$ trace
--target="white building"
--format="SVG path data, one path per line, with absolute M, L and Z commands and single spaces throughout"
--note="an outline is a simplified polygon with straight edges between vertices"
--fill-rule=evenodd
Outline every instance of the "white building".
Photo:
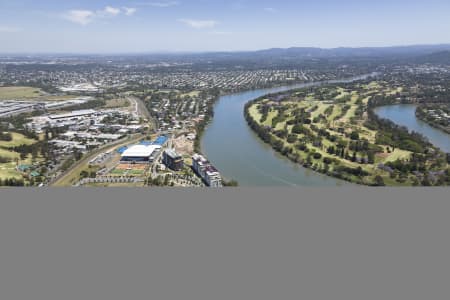
M 194 170 L 205 182 L 209 187 L 223 187 L 221 176 L 217 169 L 204 157 L 198 154 L 194 154 L 192 158 L 193 163 L 192 166 Z
M 121 157 L 121 162 L 144 163 L 149 163 L 153 162 L 154 158 L 155 155 L 160 151 L 162 147 L 158 145 L 136 145 L 131 147 L 124 151 Z

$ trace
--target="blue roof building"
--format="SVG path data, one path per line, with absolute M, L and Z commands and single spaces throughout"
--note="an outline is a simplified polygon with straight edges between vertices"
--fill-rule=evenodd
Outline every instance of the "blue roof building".
M 153 143 L 153 145 L 158 145 L 162 146 L 163 145 L 167 142 L 168 138 L 165 136 L 159 136 Z

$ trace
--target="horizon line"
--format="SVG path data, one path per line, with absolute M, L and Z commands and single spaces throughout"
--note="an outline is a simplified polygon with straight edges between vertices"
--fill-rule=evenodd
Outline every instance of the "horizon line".
M 8 55 L 9 56 L 25 56 L 48 55 L 62 55 L 67 56 L 71 55 L 92 56 L 103 56 L 108 55 L 112 56 L 127 55 L 166 55 L 189 54 L 205 54 L 234 53 L 247 53 L 271 50 L 307 49 L 329 50 L 346 49 L 378 49 L 397 48 L 420 47 L 429 47 L 450 46 L 450 42 L 447 43 L 413 44 L 377 46 L 346 46 L 328 47 L 306 46 L 276 47 L 255 49 L 251 50 L 173 50 L 157 50 L 153 51 L 119 52 L 82 52 L 84 51 L 76 52 L 48 52 L 44 51 L 32 52 L 0 52 L 0 56 Z

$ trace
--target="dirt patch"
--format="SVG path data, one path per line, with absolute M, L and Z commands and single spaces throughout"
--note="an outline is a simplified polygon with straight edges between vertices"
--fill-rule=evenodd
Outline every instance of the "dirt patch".
M 149 165 L 143 164 L 125 164 L 121 163 L 115 168 L 118 170 L 146 170 L 148 166 Z
M 193 141 L 189 140 L 185 135 L 182 135 L 174 140 L 173 139 L 173 144 L 176 152 L 180 154 L 181 155 L 189 155 L 189 156 L 194 154 L 194 145 Z
M 384 159 L 385 159 L 391 155 L 390 153 L 377 153 L 376 156 L 377 157 Z

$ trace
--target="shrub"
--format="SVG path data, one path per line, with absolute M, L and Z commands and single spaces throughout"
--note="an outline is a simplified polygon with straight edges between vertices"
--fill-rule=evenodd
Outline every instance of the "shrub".
M 328 157 L 324 157 L 323 160 L 323 162 L 327 165 L 332 163 L 333 161 L 333 159 Z
M 350 136 L 351 140 L 359 140 L 359 136 L 358 132 L 354 131 L 353 131 Z

